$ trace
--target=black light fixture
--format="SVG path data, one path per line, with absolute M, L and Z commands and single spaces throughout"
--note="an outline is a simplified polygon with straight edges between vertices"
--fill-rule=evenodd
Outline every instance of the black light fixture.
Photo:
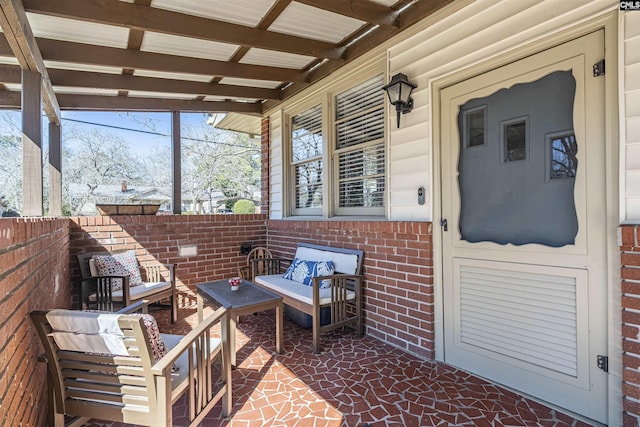
M 399 73 L 394 75 L 388 85 L 384 86 L 383 88 L 387 93 L 391 104 L 395 106 L 397 114 L 397 126 L 399 129 L 400 123 L 400 115 L 412 111 L 413 107 L 413 100 L 411 96 L 412 89 L 416 89 L 417 85 L 409 81 L 407 76 L 403 73 Z

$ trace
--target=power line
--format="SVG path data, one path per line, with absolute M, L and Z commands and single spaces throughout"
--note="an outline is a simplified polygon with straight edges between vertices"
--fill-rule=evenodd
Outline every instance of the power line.
M 157 136 L 167 137 L 171 137 L 171 134 L 165 134 L 155 131 L 146 130 L 130 128 L 113 125 L 92 122 L 75 119 L 67 118 L 62 117 L 62 120 L 84 124 L 115 129 L 127 131 L 147 134 Z M 258 151 L 259 152 L 261 150 L 237 144 L 222 142 L 213 141 L 195 138 L 187 137 L 181 137 L 181 139 L 188 140 L 196 142 L 200 142 L 223 145 Z

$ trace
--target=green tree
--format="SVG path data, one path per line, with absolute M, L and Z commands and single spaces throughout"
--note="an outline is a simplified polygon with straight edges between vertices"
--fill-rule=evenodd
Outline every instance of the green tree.
M 255 213 L 255 205 L 251 200 L 241 199 L 236 202 L 233 206 L 233 212 L 236 214 L 251 214 Z

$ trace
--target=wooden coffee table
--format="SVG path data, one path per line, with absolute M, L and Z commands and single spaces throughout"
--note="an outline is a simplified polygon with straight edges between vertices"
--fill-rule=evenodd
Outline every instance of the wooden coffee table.
M 282 297 L 268 291 L 246 280 L 242 280 L 239 289 L 235 291 L 231 291 L 228 279 L 197 284 L 198 293 L 197 298 L 198 321 L 203 321 L 204 299 L 216 303 L 229 306 L 230 330 L 230 352 L 232 366 L 236 366 L 236 327 L 237 321 L 240 316 L 276 308 L 276 353 L 282 353 L 283 347 L 283 308 Z

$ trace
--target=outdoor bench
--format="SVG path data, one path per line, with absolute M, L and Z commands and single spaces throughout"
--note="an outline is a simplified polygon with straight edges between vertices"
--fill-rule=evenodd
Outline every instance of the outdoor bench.
M 253 261 L 254 283 L 282 296 L 286 313 L 304 327 L 305 318 L 312 328 L 314 353 L 320 353 L 320 334 L 342 327 L 350 327 L 355 329 L 357 336 L 362 336 L 363 331 L 362 312 L 362 267 L 363 251 L 302 243 L 298 243 L 294 261 L 277 258 L 267 258 Z M 332 261 L 334 274 L 309 277 L 309 285 L 283 276 L 285 266 L 297 260 L 312 261 Z

